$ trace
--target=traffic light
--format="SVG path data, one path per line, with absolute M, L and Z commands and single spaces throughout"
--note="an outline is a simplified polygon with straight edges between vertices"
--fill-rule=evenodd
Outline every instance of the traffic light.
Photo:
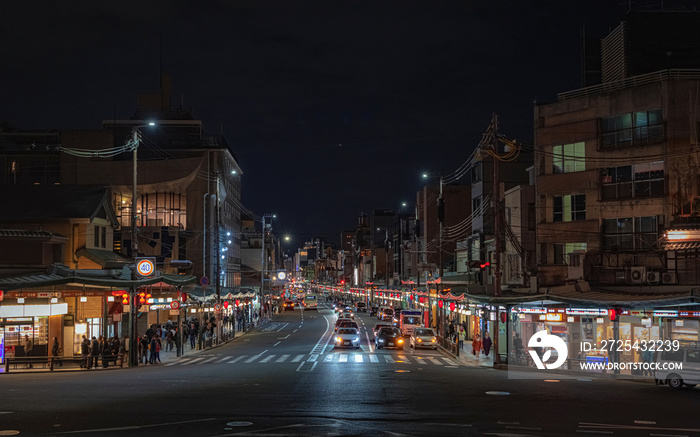
M 483 271 L 488 267 L 490 266 L 490 262 L 481 260 L 476 260 L 472 261 L 469 261 L 467 265 L 468 265 L 469 268 L 475 269 L 479 269 Z
M 486 261 L 482 262 L 480 262 L 479 266 L 482 271 L 486 269 L 486 267 L 490 266 L 490 262 Z
M 614 321 L 619 320 L 619 318 L 623 311 L 621 307 L 614 307 L 616 308 L 611 308 L 608 310 L 608 314 L 610 321 Z

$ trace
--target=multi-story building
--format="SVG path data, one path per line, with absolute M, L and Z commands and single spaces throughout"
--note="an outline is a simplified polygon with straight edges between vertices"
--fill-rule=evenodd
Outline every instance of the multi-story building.
M 679 38 L 669 39 L 667 35 L 688 32 L 700 25 L 700 13 L 631 13 L 623 23 L 602 40 L 602 84 L 558 94 L 556 102 L 535 107 L 536 197 L 538 278 L 541 285 L 553 285 L 583 279 L 602 284 L 654 284 L 699 283 L 695 273 L 698 264 L 693 245 L 663 245 L 665 232 L 681 220 L 692 221 L 697 215 L 700 196 L 700 160 L 698 156 L 700 117 L 700 100 L 697 96 L 700 85 L 700 70 L 667 69 L 666 66 L 699 68 L 697 58 L 683 55 L 691 48 L 700 50 L 700 40 Z M 664 50 L 647 50 L 646 42 L 653 42 L 650 47 Z M 689 22 L 695 23 L 690 27 L 679 26 Z

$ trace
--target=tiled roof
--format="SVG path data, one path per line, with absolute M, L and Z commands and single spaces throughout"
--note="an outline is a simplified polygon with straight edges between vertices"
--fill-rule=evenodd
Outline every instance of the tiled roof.
M 700 241 L 687 241 L 685 242 L 670 242 L 664 244 L 664 250 L 668 251 L 671 250 L 685 250 L 700 249 Z
M 54 238 L 64 239 L 67 238 L 59 234 L 55 234 L 50 232 L 44 231 L 21 230 L 9 229 L 0 229 L 0 239 L 33 239 L 48 240 Z

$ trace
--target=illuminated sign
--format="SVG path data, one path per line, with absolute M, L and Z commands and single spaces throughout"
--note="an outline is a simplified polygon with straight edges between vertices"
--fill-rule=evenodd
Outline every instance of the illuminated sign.
M 679 312 L 675 311 L 665 310 L 660 310 L 658 311 L 654 311 L 653 313 L 654 317 L 677 317 Z
M 603 316 L 607 315 L 607 310 L 603 309 L 567 309 L 566 312 L 567 315 L 594 315 Z
M 546 320 L 548 321 L 557 322 L 561 322 L 562 320 L 562 314 L 556 313 L 547 313 L 546 316 Z
M 534 314 L 543 314 L 547 312 L 546 309 L 536 308 L 521 308 L 519 311 L 519 312 L 527 314 L 529 313 Z
M 155 275 L 155 265 L 156 257 L 148 257 L 146 258 L 135 258 L 136 266 L 136 275 L 143 277 L 149 277 Z
M 700 317 L 700 311 L 680 311 L 679 314 L 680 317 Z

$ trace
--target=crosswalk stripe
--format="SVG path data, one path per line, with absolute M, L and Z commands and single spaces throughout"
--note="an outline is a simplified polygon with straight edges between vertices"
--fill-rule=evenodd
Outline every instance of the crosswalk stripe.
M 377 356 L 373 354 L 371 354 L 370 356 L 369 354 L 370 361 L 373 363 L 378 363 L 378 361 L 379 361 Z
M 319 355 L 317 354 L 311 354 L 308 360 L 310 362 L 315 362 L 317 359 Z
M 418 364 L 425 365 L 427 364 L 426 361 L 420 358 L 417 358 L 415 359 Z
M 412 364 L 410 360 L 405 356 L 401 355 L 399 355 L 398 358 L 405 364 Z
M 348 355 L 346 354 L 341 354 L 339 357 L 339 362 L 347 362 L 348 360 Z
M 183 363 L 182 365 L 186 365 L 191 364 L 202 360 L 205 358 L 201 357 L 203 358 L 196 358 L 194 359 Z
M 329 354 L 324 357 L 324 362 L 329 362 L 333 361 L 334 354 Z
M 228 356 L 223 358 L 222 358 L 217 361 L 216 363 L 220 363 L 229 359 L 230 358 L 232 357 Z
M 292 358 L 292 362 L 297 362 L 301 361 L 304 356 L 304 354 L 301 354 L 297 355 L 293 360 Z
M 429 358 L 432 363 L 438 365 L 444 365 L 436 358 Z
M 447 364 L 452 366 L 457 365 L 457 363 L 447 358 L 443 357 L 442 358 Z
M 185 363 L 181 363 L 177 361 L 173 361 L 173 362 L 168 363 L 163 366 L 171 366 L 179 364 L 183 364 Z
M 204 364 L 212 361 L 216 359 L 216 357 L 212 357 L 210 358 L 205 360 L 198 364 Z
M 251 362 L 256 361 L 259 357 L 259 355 L 256 355 L 246 360 L 245 359 L 245 363 L 253 363 Z
M 395 362 L 392 357 L 388 355 L 384 355 L 384 356 L 386 363 L 392 364 L 395 363 Z
M 271 354 L 273 355 L 269 355 L 260 361 L 260 363 L 267 363 L 275 357 L 277 355 Z
M 364 362 L 363 357 L 364 356 L 360 354 L 356 354 L 355 356 L 354 354 L 355 361 L 356 363 L 360 363 Z
M 228 362 L 228 364 L 231 364 L 235 363 L 240 360 L 246 357 L 248 355 L 242 355 Z
M 276 362 L 284 362 L 288 357 L 289 359 L 290 355 L 282 355 L 281 357 L 276 360 Z

